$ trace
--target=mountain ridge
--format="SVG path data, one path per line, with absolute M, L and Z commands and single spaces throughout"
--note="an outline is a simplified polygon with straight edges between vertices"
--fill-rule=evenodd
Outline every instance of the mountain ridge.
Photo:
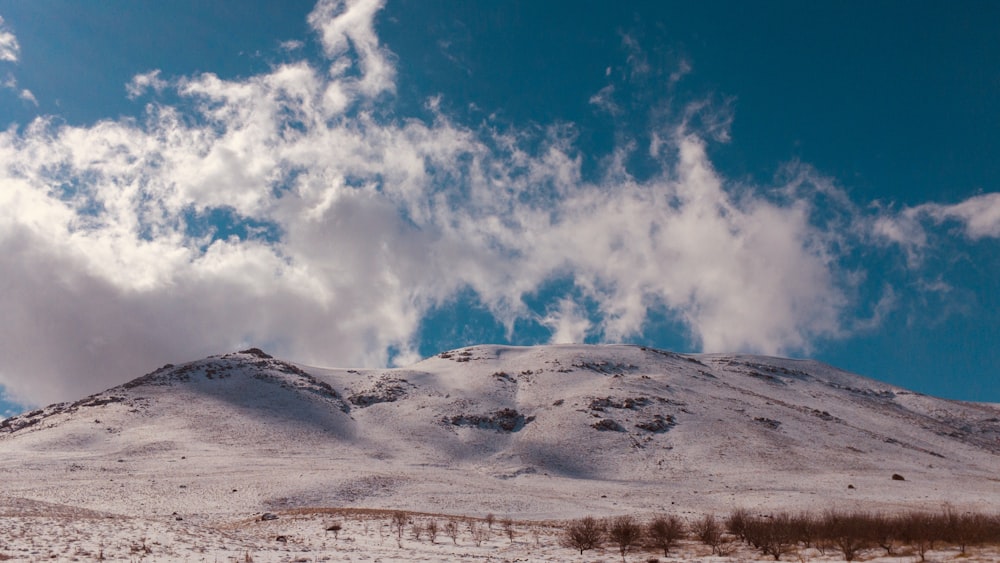
M 46 502 L 68 500 L 73 506 L 126 513 L 170 499 L 172 510 L 201 515 L 307 506 L 346 506 L 505 513 L 533 517 L 562 517 L 588 511 L 654 510 L 667 504 L 691 511 L 725 510 L 744 504 L 805 509 L 817 503 L 864 507 L 928 507 L 951 501 L 982 509 L 1000 495 L 1000 405 L 941 400 L 811 361 L 736 354 L 683 354 L 629 345 L 576 345 L 521 347 L 480 345 L 445 352 L 404 368 L 362 370 L 309 367 L 277 359 L 256 348 L 163 367 L 126 383 L 72 403 L 59 403 L 0 422 L 0 475 L 10 479 L 9 493 Z M 72 476 L 73 487 L 18 473 L 14 461 Z

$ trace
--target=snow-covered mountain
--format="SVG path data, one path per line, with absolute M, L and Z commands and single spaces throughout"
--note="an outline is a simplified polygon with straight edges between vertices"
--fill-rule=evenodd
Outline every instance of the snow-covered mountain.
M 444 353 L 404 369 L 353 370 L 311 368 L 275 359 L 256 349 L 165 367 L 127 383 L 73 403 L 58 404 L 0 422 L 0 470 L 8 496 L 113 513 L 203 519 L 295 507 L 360 506 L 475 515 L 489 513 L 536 518 L 631 512 L 723 513 L 740 506 L 798 509 L 938 507 L 944 502 L 979 510 L 995 510 L 1000 493 L 1000 405 L 964 403 L 925 396 L 814 362 L 744 355 L 683 355 L 635 346 L 476 346 Z

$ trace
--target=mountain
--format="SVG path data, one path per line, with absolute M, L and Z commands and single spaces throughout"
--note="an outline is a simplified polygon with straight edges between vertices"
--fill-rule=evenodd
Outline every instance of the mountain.
M 745 355 L 682 355 L 641 346 L 569 346 L 526 347 L 476 346 L 444 353 L 403 369 L 317 369 L 280 360 L 254 349 L 161 368 L 123 385 L 72 403 L 56 404 L 0 422 L 0 468 L 7 496 L 87 510 L 148 517 L 179 515 L 196 522 L 215 522 L 219 517 L 301 507 L 373 507 L 461 514 L 495 513 L 528 519 L 626 512 L 724 513 L 741 506 L 790 509 L 939 507 L 946 502 L 970 509 L 991 510 L 1000 490 L 1000 405 L 967 403 L 934 398 L 838 370 L 817 362 Z

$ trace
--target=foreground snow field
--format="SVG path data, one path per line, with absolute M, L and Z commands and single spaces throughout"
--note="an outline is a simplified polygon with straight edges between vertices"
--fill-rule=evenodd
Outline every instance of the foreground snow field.
M 554 346 L 525 348 L 477 346 L 445 353 L 404 369 L 357 370 L 312 368 L 281 361 L 255 349 L 164 368 L 123 385 L 73 403 L 55 405 L 0 422 L 0 476 L 5 484 L 0 502 L 0 553 L 26 560 L 93 560 L 103 553 L 106 560 L 404 561 L 425 560 L 620 561 L 617 552 L 575 554 L 557 543 L 551 521 L 588 515 L 673 513 L 688 519 L 745 506 L 758 511 L 939 509 L 945 502 L 957 509 L 990 513 L 1000 509 L 1000 406 L 935 399 L 808 361 L 733 355 L 684 355 L 632 346 Z M 388 517 L 377 510 L 404 510 L 436 515 L 440 521 L 496 515 L 515 519 L 521 532 L 512 543 L 497 531 L 477 547 L 465 529 L 456 544 L 442 534 L 435 543 L 388 534 Z M 682 557 L 705 559 L 701 546 L 690 545 Z M 333 519 L 344 525 L 336 537 L 325 529 Z M 280 518 L 260 522 L 265 511 Z M 376 509 L 335 514 L 331 510 Z
M 485 520 L 423 514 L 409 514 L 401 538 L 388 512 L 322 509 L 282 511 L 272 520 L 262 521 L 259 516 L 234 520 L 222 518 L 207 526 L 166 519 L 155 520 L 67 509 L 49 505 L 6 499 L 2 504 L 0 531 L 4 536 L 0 559 L 22 561 L 272 562 L 372 562 L 397 563 L 417 561 L 550 562 L 584 563 L 621 561 L 617 547 L 610 545 L 581 553 L 563 545 L 559 523 L 514 521 L 512 540 L 497 523 L 490 529 Z M 712 555 L 712 549 L 693 540 L 684 540 L 666 556 L 652 548 L 632 548 L 625 560 L 638 562 L 695 561 L 772 561 L 744 544 L 732 541 L 725 556 Z M 927 561 L 1000 562 L 1000 550 L 996 545 L 970 548 L 964 556 L 956 547 L 941 545 L 926 554 Z M 860 560 L 878 563 L 910 563 L 920 560 L 914 549 L 901 545 L 892 557 L 879 548 L 863 549 Z M 843 562 L 836 549 L 798 548 L 782 556 L 785 561 Z M 418 540 L 412 532 L 414 522 L 424 527 L 433 520 L 443 527 L 449 520 L 458 523 L 458 533 L 454 540 L 442 530 L 432 542 L 425 531 Z M 341 528 L 336 533 L 327 530 L 335 525 Z M 470 524 L 481 532 L 470 532 Z

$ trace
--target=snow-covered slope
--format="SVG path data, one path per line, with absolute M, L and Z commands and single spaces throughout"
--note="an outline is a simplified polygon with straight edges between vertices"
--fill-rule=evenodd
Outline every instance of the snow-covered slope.
M 489 512 L 523 518 L 567 517 L 586 513 L 723 512 L 739 506 L 798 509 L 938 507 L 944 502 L 979 510 L 995 510 L 1000 494 L 1000 406 L 948 401 L 921 395 L 809 361 L 734 355 L 682 355 L 634 346 L 552 346 L 528 348 L 477 346 L 441 354 L 405 369 L 353 370 L 311 368 L 277 360 L 256 349 L 163 368 L 126 384 L 71 404 L 55 405 L 0 422 L 0 473 L 8 496 L 120 514 L 205 520 L 293 507 L 352 506 L 407 509 L 473 515 Z

